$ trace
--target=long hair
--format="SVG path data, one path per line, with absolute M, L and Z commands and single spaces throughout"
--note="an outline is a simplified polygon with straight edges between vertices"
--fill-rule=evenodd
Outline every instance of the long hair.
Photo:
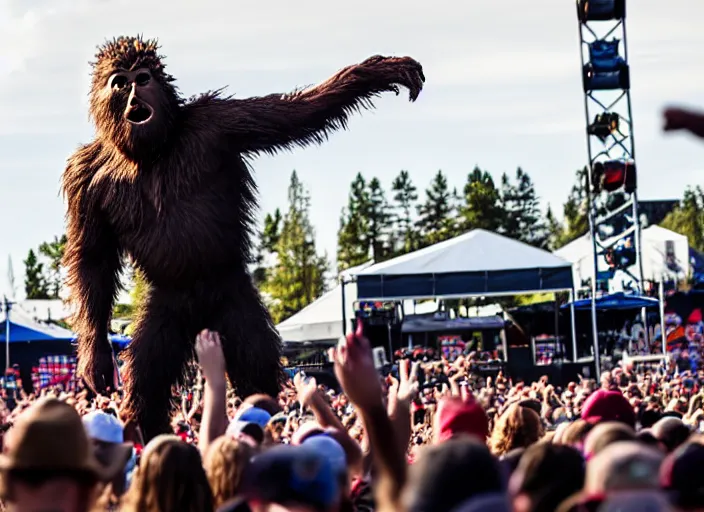
M 201 455 L 194 446 L 185 443 L 175 436 L 170 435 L 155 437 L 145 448 L 129 489 L 124 498 L 122 510 L 129 512 L 200 512 L 213 510 L 213 496 L 202 463 Z
M 205 471 L 212 490 L 215 508 L 219 507 L 228 500 L 236 497 L 240 489 L 242 478 L 248 467 L 251 458 L 254 454 L 254 450 L 248 445 L 228 436 L 220 436 L 209 446 L 204 458 Z
M 512 404 L 499 418 L 495 424 L 490 437 L 489 445 L 493 454 L 499 456 L 505 454 L 514 449 L 519 448 L 526 448 L 539 440 L 543 435 L 544 431 L 541 420 L 538 414 L 530 408 L 522 406 L 518 404 Z

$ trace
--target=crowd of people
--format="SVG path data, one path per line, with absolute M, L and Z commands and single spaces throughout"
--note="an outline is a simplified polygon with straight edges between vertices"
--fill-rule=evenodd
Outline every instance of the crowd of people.
M 301 371 L 295 374 L 277 398 L 264 395 L 239 397 L 226 380 L 223 354 L 217 332 L 203 331 L 196 341 L 197 362 L 182 389 L 174 389 L 173 433 L 144 441 L 136 424 L 121 422 L 119 392 L 109 397 L 92 397 L 87 390 L 53 387 L 3 403 L 3 450 L 0 460 L 0 495 L 4 509 L 33 512 L 75 512 L 115 510 L 150 512 L 254 511 L 335 512 L 379 510 L 416 512 L 664 511 L 704 511 L 704 479 L 697 470 L 704 466 L 704 389 L 699 390 L 704 375 L 662 366 L 643 369 L 624 365 L 603 374 L 599 382 L 586 378 L 557 388 L 544 377 L 537 382 L 514 382 L 502 375 L 484 378 L 473 370 L 477 354 L 462 354 L 454 360 L 406 357 L 397 361 L 394 372 L 379 373 L 368 341 L 359 328 L 330 353 L 341 391 L 325 388 Z

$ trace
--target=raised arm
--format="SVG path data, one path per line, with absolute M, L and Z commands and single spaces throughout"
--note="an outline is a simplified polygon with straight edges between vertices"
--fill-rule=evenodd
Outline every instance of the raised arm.
M 67 225 L 67 241 L 63 261 L 64 267 L 67 271 L 67 284 L 70 290 L 70 302 L 73 308 L 72 329 L 78 334 L 78 373 L 95 392 L 104 393 L 108 387 L 113 387 L 113 365 L 111 348 L 108 339 L 108 328 L 114 302 L 118 290 L 121 265 L 121 256 L 116 239 L 110 225 L 99 207 L 95 190 L 91 191 L 90 182 L 93 175 L 95 148 L 87 145 L 71 157 L 63 177 L 62 189 L 68 202 Z
M 704 138 L 704 113 L 677 108 L 669 108 L 664 111 L 664 131 L 688 131 L 697 137 Z
M 410 101 L 415 101 L 422 89 L 425 79 L 421 65 L 409 57 L 390 57 L 374 56 L 359 64 L 346 67 L 324 82 L 314 87 L 284 95 L 276 94 L 245 99 L 221 98 L 216 95 L 207 96 L 193 103 L 189 106 L 202 114 L 207 114 L 203 118 L 211 122 L 245 153 L 273 153 L 279 150 L 323 142 L 332 131 L 345 128 L 350 114 L 365 109 L 373 108 L 372 99 L 384 92 L 391 91 L 399 95 L 400 87 L 408 88 Z

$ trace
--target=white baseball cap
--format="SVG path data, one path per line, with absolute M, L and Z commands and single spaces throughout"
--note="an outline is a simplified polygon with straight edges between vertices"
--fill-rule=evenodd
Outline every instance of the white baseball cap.
M 106 443 L 120 444 L 124 443 L 124 428 L 121 421 L 116 417 L 102 411 L 92 411 L 81 418 L 89 438 Z

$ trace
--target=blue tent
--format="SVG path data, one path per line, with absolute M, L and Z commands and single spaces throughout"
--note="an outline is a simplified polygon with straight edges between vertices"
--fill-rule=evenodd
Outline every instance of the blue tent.
M 14 308 L 10 310 L 10 343 L 40 341 L 70 341 L 76 336 L 73 332 L 53 324 L 37 321 L 33 319 L 23 311 L 18 308 Z M 6 318 L 0 324 L 0 343 L 6 343 Z
M 596 310 L 623 310 L 640 309 L 644 307 L 659 307 L 659 302 L 657 299 L 634 295 L 628 295 L 621 292 L 600 297 L 596 299 Z M 590 310 L 592 306 L 592 299 L 583 299 L 573 302 L 575 310 Z M 572 304 L 568 303 L 562 306 L 562 308 L 568 308 Z
M 358 299 L 367 300 L 397 300 L 427 298 L 456 298 L 491 294 L 500 295 L 571 290 L 573 286 L 573 276 L 571 263 L 551 253 L 489 231 L 477 229 L 451 239 L 374 265 L 356 273 Z

